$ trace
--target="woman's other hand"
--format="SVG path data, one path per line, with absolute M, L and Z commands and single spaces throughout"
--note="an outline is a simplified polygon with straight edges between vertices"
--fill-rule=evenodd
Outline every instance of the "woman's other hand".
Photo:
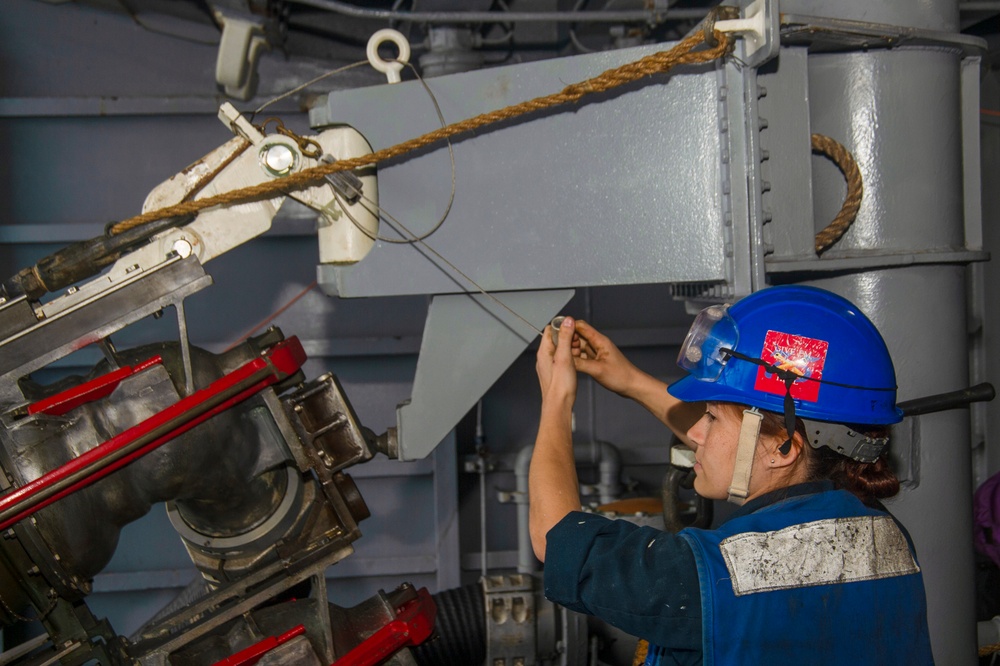
M 626 397 L 632 397 L 633 388 L 638 375 L 642 374 L 624 355 L 612 341 L 583 320 L 576 322 L 572 348 L 576 369 L 592 377 L 605 388 Z

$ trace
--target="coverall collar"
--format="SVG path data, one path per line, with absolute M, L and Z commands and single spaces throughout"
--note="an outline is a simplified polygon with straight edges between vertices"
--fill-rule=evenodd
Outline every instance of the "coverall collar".
M 802 483 L 775 490 L 755 498 L 745 503 L 727 517 L 723 524 L 735 518 L 749 514 L 765 507 L 790 498 L 830 491 L 835 489 L 832 481 L 826 479 Z

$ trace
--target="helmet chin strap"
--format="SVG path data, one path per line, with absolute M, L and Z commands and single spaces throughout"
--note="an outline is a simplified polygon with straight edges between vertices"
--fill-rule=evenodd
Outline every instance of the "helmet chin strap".
M 754 456 L 763 416 L 755 406 L 743 411 L 743 414 L 731 484 L 728 490 L 728 501 L 741 506 L 748 496 Z

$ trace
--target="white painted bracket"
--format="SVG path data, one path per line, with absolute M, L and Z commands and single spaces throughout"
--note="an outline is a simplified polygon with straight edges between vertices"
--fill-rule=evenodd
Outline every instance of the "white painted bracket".
M 265 138 L 263 134 L 254 126 L 229 102 L 224 102 L 220 107 L 218 113 L 219 120 L 231 130 L 236 135 L 242 137 L 254 145 L 259 145 Z
M 734 33 L 743 37 L 744 43 L 743 62 L 752 67 L 756 67 L 770 59 L 777 54 L 779 43 L 778 36 L 779 32 L 777 0 L 753 0 L 741 9 L 741 18 L 716 22 L 714 27 L 721 32 Z
M 255 94 L 257 85 L 257 63 L 262 51 L 269 46 L 264 33 L 264 25 L 260 20 L 248 19 L 216 11 L 216 16 L 222 27 L 222 34 L 216 64 L 216 81 L 228 96 L 245 101 L 251 98 Z

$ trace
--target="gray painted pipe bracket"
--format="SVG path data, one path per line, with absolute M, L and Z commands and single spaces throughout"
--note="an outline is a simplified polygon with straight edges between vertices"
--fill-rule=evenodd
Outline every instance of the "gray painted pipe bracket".
M 496 381 L 538 335 L 529 326 L 491 299 L 477 294 L 446 294 L 433 296 L 425 325 L 411 399 L 397 407 L 398 458 L 402 460 L 414 460 L 426 457 Z M 574 290 L 557 290 L 498 293 L 496 297 L 536 328 L 542 329 L 572 297 Z

